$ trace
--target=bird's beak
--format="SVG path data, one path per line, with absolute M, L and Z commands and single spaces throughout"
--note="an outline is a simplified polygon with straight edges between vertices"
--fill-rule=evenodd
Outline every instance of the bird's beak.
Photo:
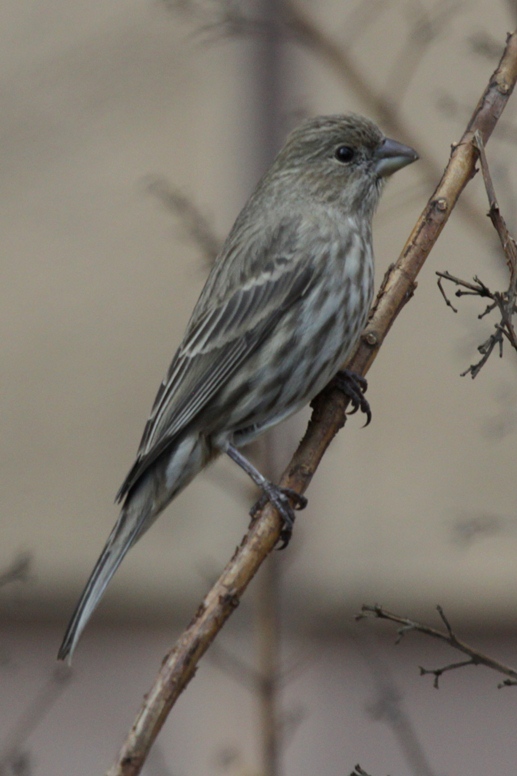
M 419 156 L 412 148 L 389 138 L 385 138 L 374 153 L 375 165 L 375 171 L 379 177 L 386 177 L 417 160 Z

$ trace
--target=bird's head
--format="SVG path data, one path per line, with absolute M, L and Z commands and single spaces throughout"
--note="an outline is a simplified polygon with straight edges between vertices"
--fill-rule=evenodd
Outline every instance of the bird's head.
M 354 114 L 315 117 L 305 121 L 291 133 L 269 172 L 283 188 L 287 186 L 291 192 L 296 191 L 302 197 L 315 201 L 335 204 L 347 211 L 352 210 L 369 217 L 373 214 L 386 178 L 398 170 L 418 159 L 418 155 L 412 148 L 385 137 L 377 126 L 370 120 Z

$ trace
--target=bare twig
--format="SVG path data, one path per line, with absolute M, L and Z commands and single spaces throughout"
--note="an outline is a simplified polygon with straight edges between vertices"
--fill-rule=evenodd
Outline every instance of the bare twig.
M 489 358 L 494 349 L 498 347 L 501 358 L 503 353 L 503 344 L 506 339 L 517 352 L 517 336 L 513 322 L 513 317 L 517 310 L 516 300 L 517 296 L 517 246 L 507 227 L 498 205 L 481 135 L 477 130 L 474 135 L 474 144 L 478 151 L 489 204 L 489 216 L 499 236 L 510 277 L 508 288 L 502 292 L 492 292 L 476 275 L 471 283 L 456 277 L 447 272 L 437 272 L 439 289 L 447 305 L 455 312 L 457 311 L 448 298 L 442 285 L 442 278 L 452 282 L 459 287 L 455 293 L 456 297 L 467 296 L 476 296 L 488 298 L 493 302 L 477 317 L 482 318 L 495 309 L 499 310 L 500 320 L 495 325 L 495 332 L 483 343 L 477 347 L 483 358 L 463 372 L 462 376 L 469 374 L 475 378 Z
M 359 765 L 361 764 L 357 764 L 354 769 L 354 771 L 349 775 L 352 776 L 371 776 Z
M 399 636 L 396 642 L 397 644 L 407 632 L 419 632 L 442 641 L 468 656 L 468 660 L 450 664 L 438 669 L 426 669 L 419 666 L 421 675 L 431 674 L 435 676 L 434 685 L 438 689 L 440 676 L 445 672 L 470 665 L 483 665 L 508 677 L 497 686 L 500 687 L 517 685 L 517 670 L 506 665 L 480 652 L 457 638 L 442 608 L 437 605 L 437 610 L 446 628 L 445 632 L 391 612 L 378 605 L 371 606 L 363 605 L 361 609 L 361 614 L 357 615 L 355 619 L 361 619 L 370 615 L 375 618 L 388 620 L 401 626 L 397 631 Z
M 475 134 L 475 144 L 480 155 L 480 159 L 481 167 L 489 204 L 489 216 L 498 234 L 506 261 L 510 276 L 510 284 L 508 290 L 508 294 L 513 296 L 515 301 L 515 295 L 517 276 L 517 246 L 514 238 L 510 235 L 505 221 L 502 215 L 496 198 L 494 186 L 491 177 L 482 137 L 478 130 Z
M 349 775 L 352 776 L 371 776 L 358 764 L 354 767 L 354 771 Z
M 218 580 L 204 599 L 191 623 L 163 662 L 155 683 L 147 695 L 115 763 L 107 776 L 134 776 L 140 772 L 148 752 L 176 700 L 195 674 L 198 662 L 236 607 L 247 586 L 266 557 L 278 542 L 282 526 L 281 518 L 269 503 L 256 516 L 244 538 Z M 384 339 L 397 316 L 414 292 L 416 277 L 449 217 L 462 191 L 474 173 L 476 151 L 473 145 L 473 134 L 478 128 L 486 144 L 513 90 L 517 77 L 517 32 L 509 36 L 504 54 L 480 100 L 461 140 L 453 149 L 446 171 L 413 230 L 398 261 L 388 272 L 378 296 L 368 324 L 356 351 L 348 366 L 363 375 L 372 364 Z M 347 401 L 340 390 L 325 390 L 313 403 L 314 412 L 305 435 L 281 480 L 281 486 L 292 488 L 301 493 L 306 490 L 331 440 L 344 424 Z
M 487 297 L 493 300 L 477 318 L 481 319 L 498 306 L 501 312 L 501 322 L 495 324 L 495 332 L 477 348 L 482 357 L 478 362 L 469 366 L 460 376 L 470 374 L 473 379 L 477 376 L 489 358 L 494 349 L 498 345 L 500 358 L 502 357 L 503 349 L 503 325 L 506 315 L 503 310 L 505 303 L 504 296 L 499 292 L 493 292 L 475 275 L 472 283 L 456 277 L 446 271 L 435 273 L 439 277 L 438 287 L 447 305 L 456 313 L 458 312 L 448 298 L 442 285 L 442 279 L 447 280 L 460 287 L 455 293 L 456 297 L 469 296 Z

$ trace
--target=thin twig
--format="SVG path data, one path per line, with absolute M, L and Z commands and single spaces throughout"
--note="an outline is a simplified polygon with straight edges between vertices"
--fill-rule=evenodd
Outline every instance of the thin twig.
M 354 767 L 354 771 L 349 775 L 352 776 L 371 776 L 358 764 Z
M 401 626 L 397 631 L 398 635 L 397 644 L 401 639 L 407 632 L 419 632 L 444 642 L 468 656 L 468 660 L 449 664 L 438 669 L 425 669 L 420 666 L 420 675 L 431 674 L 435 676 L 434 685 L 438 689 L 438 682 L 441 675 L 447 671 L 453 670 L 470 665 L 483 665 L 508 677 L 498 687 L 517 685 L 517 670 L 502 663 L 484 654 L 457 638 L 442 608 L 437 605 L 437 610 L 447 630 L 441 631 L 432 627 L 393 613 L 378 605 L 362 605 L 361 614 L 357 615 L 356 619 L 372 616 L 378 619 L 384 619 L 395 623 Z
M 513 295 L 513 301 L 515 301 L 515 295 L 517 279 L 517 245 L 514 239 L 509 232 L 505 221 L 500 210 L 490 172 L 484 146 L 483 139 L 477 130 L 474 137 L 476 147 L 480 155 L 480 162 L 487 195 L 489 202 L 489 216 L 498 234 L 506 261 L 510 274 L 510 284 L 507 292 L 509 296 Z
M 497 291 L 493 292 L 475 275 L 472 283 L 456 277 L 447 272 L 437 272 L 439 289 L 447 305 L 455 312 L 457 311 L 448 298 L 442 284 L 443 279 L 453 282 L 459 288 L 455 293 L 456 297 L 469 296 L 489 297 L 492 301 L 478 317 L 482 318 L 497 308 L 501 319 L 493 325 L 495 330 L 485 342 L 477 347 L 483 357 L 475 364 L 470 365 L 461 375 L 470 374 L 474 379 L 488 360 L 494 349 L 498 348 L 500 357 L 503 355 L 503 346 L 505 338 L 517 352 L 517 335 L 512 319 L 517 310 L 517 246 L 507 227 L 498 204 L 481 135 L 478 130 L 474 134 L 473 143 L 479 154 L 480 162 L 489 204 L 489 216 L 499 236 L 510 278 L 507 290 L 502 292 Z
M 371 776 L 359 765 L 361 764 L 357 764 L 354 769 L 354 771 L 349 775 L 352 776 Z
M 218 580 L 204 599 L 189 626 L 163 661 L 155 683 L 147 695 L 115 763 L 108 771 L 108 776 L 135 776 L 140 772 L 150 748 L 175 702 L 194 675 L 199 661 L 238 604 L 247 586 L 264 560 L 278 542 L 282 526 L 281 518 L 271 504 L 267 504 L 256 516 L 244 538 Z M 504 54 L 480 100 L 461 140 L 453 149 L 445 173 L 414 228 L 397 262 L 387 273 L 368 322 L 355 354 L 347 366 L 364 375 L 372 364 L 384 339 L 397 316 L 414 292 L 417 276 L 449 217 L 462 191 L 474 173 L 476 153 L 472 143 L 474 130 L 479 129 L 486 144 L 513 90 L 517 77 L 517 31 L 509 36 Z M 306 490 L 330 442 L 346 421 L 347 400 L 339 390 L 325 390 L 313 403 L 313 414 L 306 433 L 279 484 L 302 493 Z

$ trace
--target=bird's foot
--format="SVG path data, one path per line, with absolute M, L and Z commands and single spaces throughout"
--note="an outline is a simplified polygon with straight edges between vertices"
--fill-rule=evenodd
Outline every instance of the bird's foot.
M 279 537 L 281 544 L 278 549 L 285 549 L 288 545 L 291 538 L 295 519 L 295 515 L 294 510 L 301 510 L 305 508 L 308 502 L 306 498 L 291 488 L 283 488 L 268 481 L 261 485 L 263 490 L 263 494 L 250 511 L 251 518 L 254 519 L 259 511 L 266 505 L 268 501 L 277 509 L 283 521 L 283 527 Z
M 334 384 L 349 398 L 352 405 L 352 409 L 349 414 L 353 414 L 359 410 L 366 415 L 366 421 L 365 426 L 369 425 L 372 415 L 370 405 L 364 395 L 368 387 L 367 380 L 362 376 L 350 370 L 345 369 L 338 372 L 334 379 Z

